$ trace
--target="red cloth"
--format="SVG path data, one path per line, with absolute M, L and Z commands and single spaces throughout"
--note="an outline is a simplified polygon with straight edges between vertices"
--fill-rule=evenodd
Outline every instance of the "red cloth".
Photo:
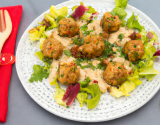
M 0 122 L 6 122 L 6 119 L 8 107 L 8 91 L 10 80 L 11 75 L 12 65 L 7 65 L 3 66 L 0 66 Z M 8 39 L 5 43 L 2 49 L 2 52 L 0 53 L 10 53 L 14 54 L 14 53 L 16 38 L 17 33 L 19 24 L 21 19 L 22 11 L 22 6 L 20 5 L 16 6 L 2 7 L 0 7 L 0 11 L 2 8 L 3 10 L 7 10 L 11 18 L 12 22 L 12 31 L 9 38 Z

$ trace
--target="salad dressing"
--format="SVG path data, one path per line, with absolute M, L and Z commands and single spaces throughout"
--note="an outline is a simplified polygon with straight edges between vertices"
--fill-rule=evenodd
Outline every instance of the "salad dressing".
M 114 33 L 110 34 L 108 41 L 112 44 L 116 42 L 119 42 L 119 40 L 118 37 L 120 34 L 124 34 L 124 38 L 122 39 L 122 45 L 124 45 L 125 44 L 125 42 L 132 40 L 129 37 L 135 31 L 133 29 L 128 29 L 128 30 L 125 27 L 120 27 L 120 29 L 117 32 L 114 32 Z M 125 39 L 123 40 L 123 39 Z
M 51 37 L 52 37 L 60 41 L 63 46 L 65 47 L 69 46 L 71 39 L 71 38 L 66 37 L 62 37 L 58 35 L 58 31 L 56 29 L 56 31 L 52 33 Z
M 80 71 L 79 81 L 83 81 L 86 77 L 89 77 L 91 80 L 90 85 L 94 83 L 93 82 L 94 80 L 98 81 L 98 85 L 100 89 L 101 92 L 104 93 L 107 91 L 107 87 L 109 87 L 109 85 L 104 81 L 103 77 L 103 73 L 104 71 L 100 69 L 93 70 L 90 68 L 81 69 L 81 67 L 79 66 L 77 67 L 81 70 Z M 48 78 L 49 82 L 52 82 L 55 78 L 56 77 L 58 68 L 59 62 L 70 62 L 76 59 L 72 57 L 69 57 L 69 58 L 63 53 L 61 57 L 57 60 L 53 60 L 52 65 L 51 64 L 52 68 L 50 74 Z M 110 43 L 114 43 L 115 41 L 119 41 L 118 37 L 122 32 L 124 35 L 124 37 L 121 42 L 121 45 L 124 45 L 126 41 L 132 40 L 128 37 L 133 33 L 133 30 L 131 29 L 127 30 L 123 27 L 121 27 L 118 31 L 111 34 L 110 33 L 109 41 Z M 102 29 L 102 27 L 100 25 L 100 21 L 98 20 L 94 20 L 93 22 L 88 24 L 88 28 L 87 31 L 93 30 L 94 31 L 90 33 L 92 34 L 98 34 L 103 32 Z M 53 37 L 61 42 L 65 49 L 66 48 L 71 48 L 70 44 L 71 38 L 59 36 L 58 33 L 57 29 L 56 31 L 53 32 L 51 37 Z M 116 54 L 118 55 L 112 59 L 112 61 L 116 61 L 122 63 L 129 73 L 132 69 L 133 68 L 129 66 L 129 61 L 122 57 L 118 57 L 120 56 L 120 54 Z M 77 21 L 78 25 L 81 26 L 85 25 L 88 22 L 84 21 Z M 95 66 L 97 66 L 97 63 L 98 65 L 100 61 L 98 60 L 92 60 L 92 64 Z M 88 64 L 85 62 L 80 64 L 83 66 Z

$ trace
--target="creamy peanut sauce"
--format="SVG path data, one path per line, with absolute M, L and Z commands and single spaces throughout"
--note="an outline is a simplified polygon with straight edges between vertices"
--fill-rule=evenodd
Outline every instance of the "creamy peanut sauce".
M 123 47 L 126 42 L 132 40 L 128 37 L 135 31 L 132 29 L 128 29 L 128 30 L 124 27 L 120 27 L 120 29 L 118 31 L 111 34 L 110 35 L 108 41 L 113 44 L 114 42 L 118 42 L 120 40 L 118 38 L 119 34 L 124 34 L 124 38 L 123 38 L 121 43 L 122 47 Z
M 76 67 L 80 69 L 80 72 L 79 81 L 83 81 L 86 77 L 89 77 L 91 80 L 90 85 L 94 83 L 93 82 L 94 80 L 98 81 L 98 84 L 102 93 L 104 93 L 107 91 L 107 87 L 109 87 L 109 85 L 104 81 L 103 76 L 103 70 L 99 69 L 97 69 L 93 71 L 91 68 L 81 69 L 80 66 L 78 66 Z M 60 62 L 70 62 L 76 59 L 73 57 L 68 58 L 64 53 L 63 53 L 59 60 L 53 60 L 52 65 L 51 63 L 52 68 L 48 79 L 50 83 L 51 82 L 52 82 L 57 74 L 58 66 Z M 118 38 L 119 34 L 123 33 L 125 37 L 122 39 L 121 44 L 123 47 L 125 43 L 125 42 L 131 40 L 128 36 L 130 36 L 133 32 L 133 30 L 126 30 L 125 28 L 121 27 L 117 32 L 110 34 L 109 41 L 111 43 L 113 43 L 120 40 Z M 52 35 L 52 37 L 57 38 L 55 39 L 59 40 L 63 45 L 65 49 L 66 47 L 70 49 L 72 47 L 70 46 L 71 38 L 63 37 L 62 37 L 58 35 L 58 31 L 54 31 Z M 93 30 L 95 31 L 91 33 L 93 34 L 98 34 L 103 32 L 101 27 L 100 25 L 100 21 L 98 20 L 96 20 L 92 23 L 88 24 L 88 30 Z M 121 57 L 118 57 L 121 55 L 117 53 L 115 57 L 111 60 L 113 61 L 119 62 L 125 65 L 123 66 L 130 72 L 132 69 L 132 67 L 129 67 L 129 64 L 130 62 Z M 85 25 L 88 22 L 84 21 L 77 21 L 78 25 L 81 26 Z M 100 62 L 101 61 L 92 59 L 92 64 L 95 66 L 100 63 Z M 80 63 L 83 65 L 87 65 L 86 61 L 85 63 Z M 109 59 L 110 62 L 111 59 Z
M 90 33 L 92 34 L 98 34 L 103 32 L 102 27 L 100 25 L 100 21 L 98 20 L 94 20 L 93 22 L 88 24 L 88 31 L 92 30 L 94 31 Z
M 78 20 L 77 23 L 79 26 L 80 27 L 88 23 L 86 22 L 88 21 L 82 20 Z
M 128 60 L 124 60 L 126 59 L 122 57 L 115 57 L 117 58 L 113 58 L 112 61 L 118 62 L 122 64 L 124 64 L 124 66 L 127 70 L 129 73 L 132 69 L 133 68 L 129 66 L 130 62 Z
M 53 32 L 52 37 L 60 41 L 63 46 L 65 47 L 69 46 L 71 39 L 71 38 L 66 37 L 62 37 L 58 35 L 58 31 L 57 30 Z

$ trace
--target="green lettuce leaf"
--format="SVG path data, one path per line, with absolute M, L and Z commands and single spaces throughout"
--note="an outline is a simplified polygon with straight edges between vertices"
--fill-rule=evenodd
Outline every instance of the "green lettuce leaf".
M 158 72 L 157 70 L 153 68 L 153 60 L 146 60 L 146 62 L 144 62 L 144 65 L 141 65 L 141 67 L 137 70 L 139 71 L 139 75 L 142 77 L 146 77 L 148 81 L 151 81 L 156 74 L 159 74 L 159 70 Z M 142 61 L 140 62 L 138 62 L 142 64 Z
M 39 59 L 45 63 L 45 66 L 50 66 L 50 64 L 51 64 L 53 59 L 51 59 L 47 57 L 45 57 L 42 51 L 37 51 L 37 53 L 36 51 L 34 55 L 39 58 Z
M 156 49 L 153 45 L 153 43 L 156 41 L 152 40 L 149 42 L 145 42 L 144 47 L 145 52 L 142 58 L 143 59 L 151 59 L 156 52 Z
M 95 9 L 93 7 L 89 6 L 85 7 L 89 9 L 87 12 L 88 13 L 92 13 L 90 14 L 95 13 L 96 13 Z
M 57 24 L 55 20 L 50 14 L 46 13 L 45 12 L 44 17 L 46 20 L 47 21 L 49 21 L 52 26 L 52 28 L 58 27 L 57 26 Z
M 41 51 L 42 49 L 42 47 L 45 40 L 45 38 L 41 38 L 40 41 L 39 45 L 40 49 Z
M 124 96 L 124 95 L 120 90 L 115 87 L 110 87 L 111 90 L 110 95 L 114 97 L 119 98 L 122 96 Z
M 91 109 L 96 107 L 100 100 L 101 94 L 100 89 L 97 83 L 95 84 L 93 84 L 85 88 L 80 87 L 80 91 L 82 92 L 86 92 L 92 95 L 92 98 L 91 99 L 87 99 L 86 103 L 87 101 L 87 105 L 88 109 Z
M 115 0 L 116 6 L 117 7 L 121 7 L 119 8 L 125 9 L 127 5 L 128 1 L 129 0 Z
M 36 51 L 34 55 L 40 59 L 42 61 L 44 57 L 44 55 L 42 51 L 37 51 L 37 53 Z
M 155 74 L 151 74 L 149 75 L 145 75 L 145 76 L 149 82 L 150 81 L 154 78 L 155 75 L 156 77 L 156 74 Z
M 90 17 L 92 16 L 92 13 L 87 13 L 83 14 L 83 16 L 79 19 L 83 20 L 87 20 L 91 18 Z
M 80 103 L 80 107 L 83 107 L 83 103 L 86 102 L 87 98 L 88 100 L 88 94 L 85 92 L 79 92 L 76 97 L 77 97 L 77 98 Z
M 148 32 L 144 29 L 143 28 L 141 32 L 140 32 L 143 44 L 144 43 L 148 41 L 148 37 L 146 37 L 147 33 Z
M 80 82 L 80 86 L 83 87 L 87 87 L 90 82 L 90 78 L 88 77 L 83 81 L 78 81 L 79 84 Z
M 60 16 L 66 17 L 68 14 L 68 10 L 67 6 L 62 7 L 61 9 L 57 9 L 53 4 L 50 8 L 50 12 L 52 17 L 55 18 L 56 18 Z
M 122 84 L 119 88 L 120 89 L 114 88 L 116 87 L 111 87 L 111 90 L 110 95 L 114 96 L 114 97 L 118 98 L 122 96 L 129 96 L 129 93 L 135 89 L 136 87 L 137 86 L 141 84 L 142 84 L 142 82 L 139 78 L 139 73 L 137 67 L 134 72 L 131 76 L 129 74 L 127 78 L 127 79 L 128 80 L 123 83 Z
M 59 85 L 58 86 L 57 78 L 57 74 L 54 80 L 54 81 L 51 82 L 50 85 L 55 85 L 56 89 L 55 93 L 53 94 L 54 100 L 55 100 L 57 104 L 65 106 L 66 104 L 66 103 L 62 101 L 65 91 L 66 90 L 61 89 Z
M 120 91 L 126 96 L 131 96 L 128 94 L 136 88 L 136 86 L 133 81 L 125 81 L 119 88 Z
M 77 7 L 78 9 L 78 5 L 76 5 L 72 7 L 72 11 L 74 11 Z
M 124 19 L 127 15 L 127 14 L 122 8 L 116 7 L 111 11 L 112 16 L 113 15 L 118 15 L 120 20 L 121 20 L 122 24 L 120 25 L 125 26 L 126 21 Z
M 127 20 L 127 24 L 128 28 L 134 28 L 140 30 L 138 31 L 143 31 L 141 30 L 145 28 L 141 25 L 140 24 L 138 20 L 138 16 L 136 16 L 135 17 L 134 12 L 131 17 Z
M 44 34 L 43 30 L 44 32 L 46 27 L 41 25 L 39 25 L 39 26 L 35 28 L 30 30 L 29 33 L 30 33 L 29 36 L 30 41 L 32 41 L 41 40 L 39 39 L 45 35 L 42 34 Z
M 149 31 L 154 35 L 153 38 L 151 40 L 157 41 L 158 39 L 158 38 L 155 32 L 153 31 Z

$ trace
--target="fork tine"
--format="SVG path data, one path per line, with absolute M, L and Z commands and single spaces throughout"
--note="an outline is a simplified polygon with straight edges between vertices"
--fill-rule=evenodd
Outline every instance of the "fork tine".
M 5 29 L 6 28 L 4 15 L 2 8 L 0 11 L 0 32 L 3 32 Z
M 12 29 L 12 22 L 9 14 L 7 10 L 4 10 L 4 16 L 3 17 L 3 12 L 1 9 L 0 11 L 0 19 L 1 23 L 0 21 L 1 29 L 2 30 L 4 31 L 2 32 L 0 32 L 0 54 L 2 49 L 2 48 L 6 40 L 7 40 L 11 33 Z

